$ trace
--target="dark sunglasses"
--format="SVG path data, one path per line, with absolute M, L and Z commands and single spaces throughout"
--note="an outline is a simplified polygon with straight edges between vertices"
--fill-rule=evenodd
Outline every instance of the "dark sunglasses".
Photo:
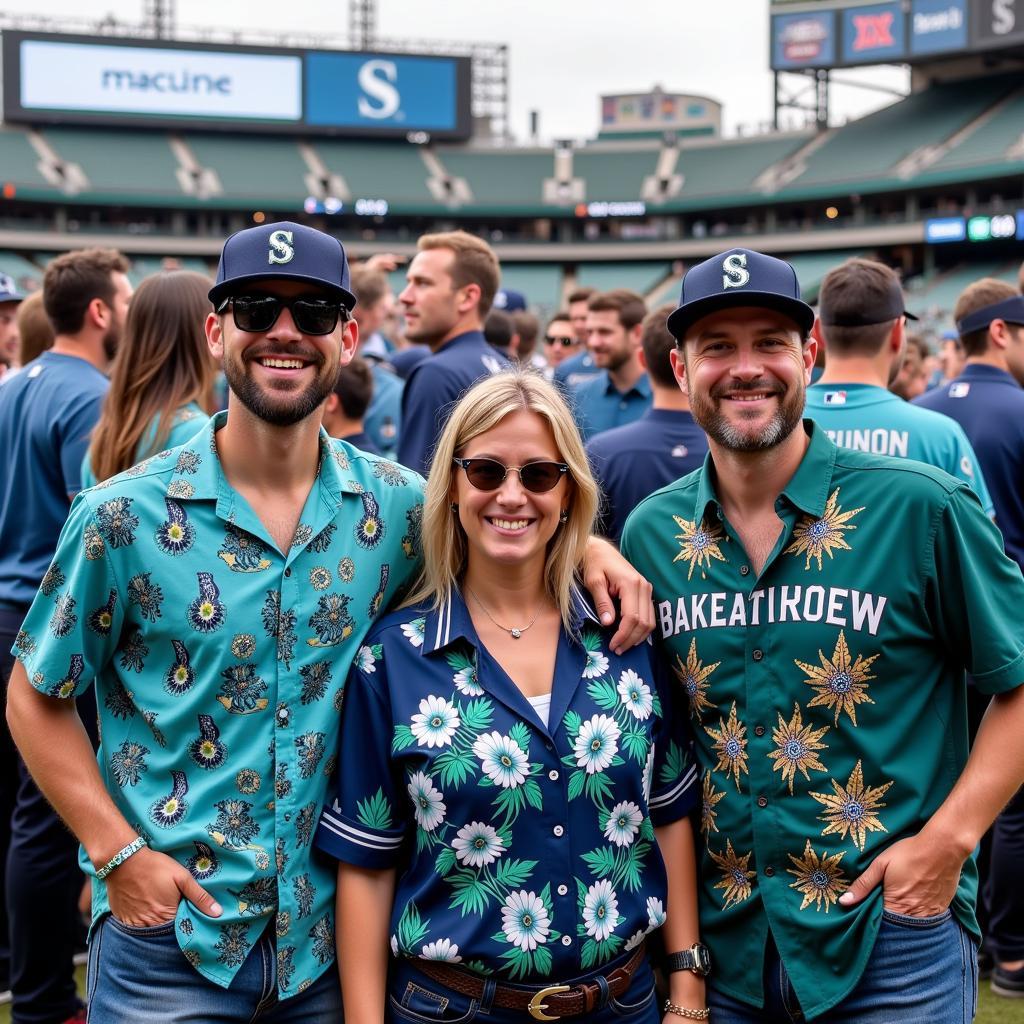
M 223 313 L 231 306 L 235 326 L 240 330 L 251 333 L 262 333 L 270 330 L 276 322 L 283 308 L 289 309 L 295 326 L 301 333 L 312 336 L 330 334 L 336 327 L 340 318 L 343 322 L 348 319 L 349 311 L 342 303 L 325 299 L 297 298 L 286 299 L 268 295 L 258 296 L 243 296 L 226 298 L 217 309 L 217 313 Z
M 554 488 L 562 477 L 568 473 L 569 467 L 563 463 L 544 461 L 529 463 L 521 467 L 508 467 L 496 460 L 485 458 L 463 458 L 453 457 L 453 461 L 463 469 L 471 485 L 478 490 L 486 492 L 497 490 L 501 485 L 509 472 L 517 472 L 524 489 L 533 493 L 545 493 Z
M 577 344 L 577 339 L 573 337 L 554 337 L 546 334 L 544 341 L 550 345 L 560 345 L 565 348 L 571 347 Z

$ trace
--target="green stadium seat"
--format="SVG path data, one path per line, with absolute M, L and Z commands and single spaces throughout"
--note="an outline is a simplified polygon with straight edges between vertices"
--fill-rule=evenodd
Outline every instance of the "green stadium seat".
M 682 190 L 667 201 L 662 208 L 669 210 L 720 206 L 723 199 L 738 203 L 764 199 L 755 189 L 755 181 L 768 169 L 784 160 L 806 144 L 809 136 L 804 135 L 733 141 L 707 145 L 699 144 L 683 145 L 674 172 L 683 176 Z
M 535 264 L 506 262 L 501 265 L 501 286 L 520 292 L 526 297 L 529 307 L 543 317 L 557 311 L 560 302 L 562 286 L 562 268 L 560 264 Z
M 309 192 L 304 179 L 308 168 L 299 151 L 297 142 L 292 138 L 206 135 L 188 135 L 185 140 L 201 166 L 216 171 L 224 191 L 224 196 L 234 201 L 243 201 L 254 206 L 275 204 L 279 209 L 300 211 Z
M 577 269 L 577 284 L 603 291 L 619 288 L 625 288 L 646 296 L 649 291 L 661 282 L 670 269 L 670 265 L 666 262 L 652 263 L 630 262 L 609 262 L 603 263 L 580 264 Z
M 644 180 L 656 172 L 661 147 L 606 150 L 588 147 L 577 151 L 573 155 L 573 176 L 585 180 L 585 197 L 587 201 L 626 201 L 640 198 Z
M 30 144 L 26 130 L 9 126 L 2 126 L 0 130 L 0 182 L 13 184 L 17 187 L 24 187 L 54 191 L 54 187 L 47 181 L 38 169 L 39 156 Z
M 896 177 L 896 167 L 907 157 L 924 146 L 941 144 L 967 125 L 1019 84 L 1018 76 L 991 76 L 935 85 L 836 130 L 833 135 L 807 157 L 806 169 L 779 193 L 785 197 L 795 194 L 829 194 L 845 192 L 852 183 L 861 190 L 905 183 Z
M 341 176 L 350 190 L 352 199 L 386 199 L 392 208 L 439 208 L 440 204 L 432 195 L 426 183 L 430 174 L 421 157 L 419 148 L 403 142 L 369 142 L 317 139 L 311 145 L 328 170 Z
M 23 292 L 30 282 L 41 282 L 43 273 L 42 269 L 33 262 L 19 254 L 9 251 L 0 251 L 0 272 L 13 278 Z
M 908 309 L 918 315 L 925 315 L 942 320 L 946 326 L 953 327 L 952 311 L 960 294 L 969 284 L 983 277 L 993 277 L 1016 285 L 1020 261 L 986 262 L 982 261 L 963 264 L 936 272 L 924 278 L 919 278 L 908 284 Z
M 927 169 L 931 173 L 941 173 L 952 169 L 957 171 L 975 168 L 985 168 L 989 173 L 999 164 L 1011 165 L 1018 173 L 1024 164 L 1024 156 L 1020 151 L 1020 143 L 1024 133 L 1024 88 L 997 110 L 991 117 L 961 139 L 958 144 Z M 1007 150 L 1015 146 L 1019 149 L 1014 158 L 1007 157 Z
M 473 196 L 471 207 L 499 211 L 513 211 L 517 209 L 537 209 L 543 205 L 543 181 L 554 177 L 554 156 L 552 150 L 511 150 L 499 149 L 488 151 L 450 148 L 444 149 L 439 148 L 437 154 L 442 164 L 451 176 L 466 179 Z
M 184 197 L 175 175 L 177 162 L 169 144 L 168 136 L 163 133 L 90 129 L 46 128 L 40 133 L 62 161 L 79 165 L 88 180 L 86 194 L 90 199 L 117 202 L 163 196 Z

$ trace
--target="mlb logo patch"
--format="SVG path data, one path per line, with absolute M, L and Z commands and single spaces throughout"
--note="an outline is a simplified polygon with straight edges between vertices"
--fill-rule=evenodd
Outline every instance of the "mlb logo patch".
M 950 398 L 962 398 L 967 397 L 970 389 L 970 383 L 966 382 L 957 382 L 950 385 L 948 394 Z
M 847 398 L 847 391 L 836 391 L 834 392 L 827 392 L 824 397 L 824 403 L 827 405 L 845 405 Z
M 689 453 L 688 448 L 684 445 L 680 444 L 673 447 L 671 455 L 676 458 L 685 458 Z

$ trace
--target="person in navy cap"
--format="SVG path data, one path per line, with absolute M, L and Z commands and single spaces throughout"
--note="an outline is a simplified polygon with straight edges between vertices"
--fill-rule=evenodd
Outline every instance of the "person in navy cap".
M 914 404 L 949 416 L 961 426 L 974 447 L 992 496 L 997 526 L 1001 527 L 1006 553 L 1024 569 L 1024 389 L 1024 299 L 1009 283 L 986 277 L 969 285 L 958 299 L 953 312 L 966 363 L 955 379 L 919 397 Z M 997 818 L 992 830 L 988 877 L 983 895 L 988 917 L 983 950 L 993 959 L 992 990 L 1001 996 L 1024 997 L 1024 892 L 1019 869 L 1024 860 L 1024 793 L 1019 792 Z M 971 688 L 979 722 L 988 700 Z
M 205 1021 L 316 1022 L 341 1019 L 333 935 L 335 873 L 310 845 L 331 774 L 345 677 L 373 620 L 411 579 L 419 561 L 423 482 L 415 473 L 329 437 L 321 428 L 322 407 L 358 346 L 346 253 L 336 238 L 285 221 L 241 231 L 226 240 L 213 289 L 205 336 L 230 385 L 229 404 L 193 439 L 80 494 L 72 506 L 53 558 L 13 643 L 7 714 L 11 733 L 38 785 L 82 844 L 84 870 L 94 876 L 89 1021 L 104 1024 L 157 1017 L 164 1024 Z M 612 643 L 628 646 L 645 638 L 653 623 L 648 586 L 609 546 L 595 541 L 588 549 L 588 582 L 606 624 L 613 619 L 609 591 L 620 596 L 623 614 Z M 96 683 L 102 742 L 97 763 L 70 699 Z
M 703 795 L 699 893 L 701 934 L 713 958 L 707 1000 L 715 1024 L 760 1024 L 800 1020 L 853 1024 L 896 1021 L 966 1024 L 973 1019 L 977 988 L 974 849 L 993 819 L 1024 781 L 1024 645 L 1019 624 L 1024 580 L 974 493 L 964 482 L 921 462 L 838 448 L 815 422 L 804 419 L 805 394 L 817 352 L 813 315 L 789 263 L 736 247 L 691 268 L 683 280 L 680 306 L 668 317 L 674 373 L 710 443 L 705 466 L 643 500 L 625 524 L 620 549 L 653 582 L 661 650 L 688 696 Z M 973 747 L 969 746 L 966 672 L 992 700 Z M 989 315 L 1013 323 L 1019 315 L 1016 298 Z M 1005 342 L 1016 358 L 1024 343 L 1007 324 Z M 983 326 L 965 316 L 964 330 Z
M 14 281 L 9 275 L 0 274 L 0 383 L 10 370 L 17 367 L 19 343 L 17 320 L 17 308 L 25 297 L 18 289 Z
M 689 411 L 689 401 L 676 382 L 671 365 L 671 354 L 676 342 L 666 327 L 666 318 L 672 307 L 664 306 L 649 313 L 642 323 L 640 358 L 650 380 L 653 397 L 652 406 L 635 422 L 596 434 L 586 445 L 589 461 L 604 493 L 600 519 L 603 533 L 618 542 L 627 517 L 644 497 L 701 466 L 707 451 L 707 438 Z

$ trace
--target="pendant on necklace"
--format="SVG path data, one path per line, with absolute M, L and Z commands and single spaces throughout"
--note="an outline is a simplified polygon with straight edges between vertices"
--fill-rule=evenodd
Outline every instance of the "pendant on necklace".
M 517 628 L 510 629 L 510 631 L 512 637 L 518 640 L 521 636 L 521 630 Z

